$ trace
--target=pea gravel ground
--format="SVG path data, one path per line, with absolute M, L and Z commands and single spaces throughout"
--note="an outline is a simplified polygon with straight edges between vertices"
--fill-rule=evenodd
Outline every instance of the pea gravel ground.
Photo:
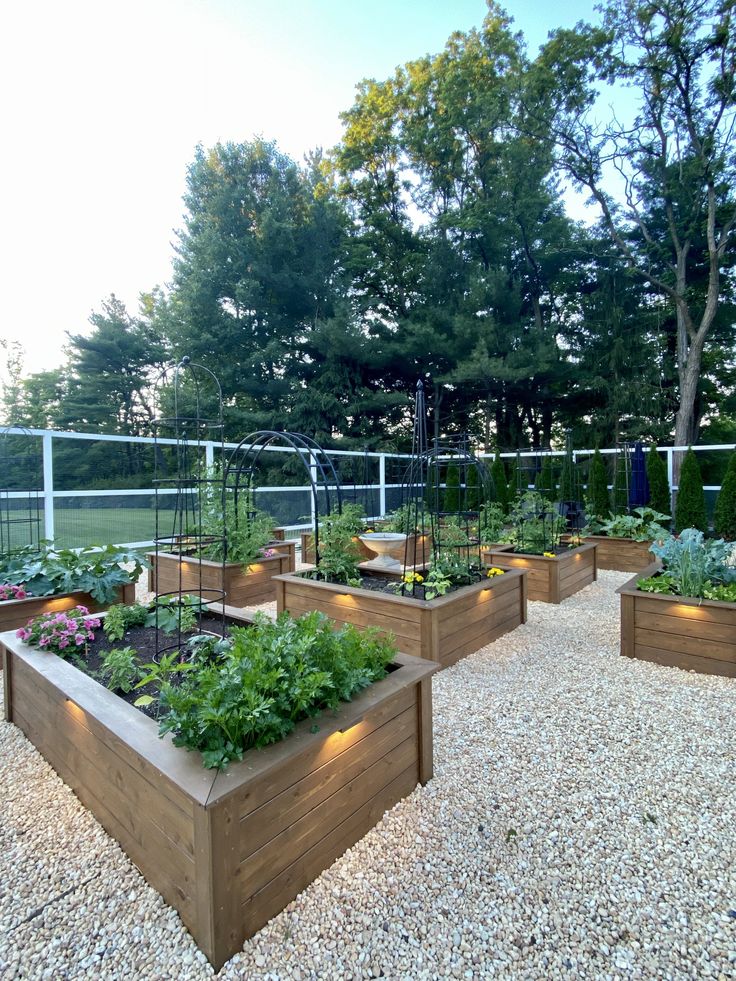
M 626 660 L 618 657 L 618 598 L 613 591 L 627 576 L 603 571 L 598 582 L 557 607 L 530 603 L 528 624 L 435 678 L 435 780 L 401 803 L 224 966 L 219 978 L 319 978 L 688 979 L 736 977 L 736 793 L 734 789 L 736 682 Z M 197 979 L 214 975 L 177 917 L 14 726 L 0 722 L 0 978 Z

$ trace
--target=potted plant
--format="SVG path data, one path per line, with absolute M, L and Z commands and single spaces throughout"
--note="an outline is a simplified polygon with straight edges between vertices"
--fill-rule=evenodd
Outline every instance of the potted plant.
M 7 632 L 0 640 L 5 673 L 5 718 L 19 727 L 131 857 L 148 881 L 173 906 L 216 970 L 326 867 L 377 823 L 383 812 L 432 776 L 431 678 L 436 666 L 401 653 L 374 632 L 360 633 L 351 626 L 335 633 L 317 613 L 301 620 L 233 617 L 227 638 L 207 632 L 190 633 L 179 611 L 175 611 L 178 633 L 185 633 L 181 647 L 156 655 L 145 635 L 152 609 L 113 610 L 100 621 L 79 610 L 33 625 L 19 637 Z
M 467 540 L 461 541 L 462 530 L 446 524 L 441 531 L 443 542 L 434 541 L 432 561 L 394 576 L 359 567 L 360 556 L 353 541 L 353 527 L 341 516 L 331 516 L 320 529 L 320 563 L 314 570 L 276 577 L 277 609 L 301 616 L 316 610 L 323 612 L 337 625 L 375 626 L 394 635 L 401 650 L 436 662 L 445 667 L 470 654 L 526 621 L 526 577 L 520 570 L 505 570 L 500 563 L 491 570 L 482 570 L 479 561 L 469 561 L 471 548 Z M 459 539 L 454 545 L 449 541 L 453 535 Z
M 650 550 L 658 560 L 618 589 L 621 599 L 621 654 L 661 664 L 709 673 L 736 677 L 736 544 L 706 539 L 700 530 L 692 528 L 653 544 Z
M 576 540 L 562 546 L 561 537 L 567 522 L 555 505 L 549 504 L 539 492 L 529 490 L 517 501 L 511 513 L 512 529 L 503 535 L 510 548 L 492 548 L 483 553 L 484 561 L 491 564 L 502 564 L 511 568 L 526 569 L 529 575 L 528 599 L 557 604 L 597 579 L 596 544 L 578 544 Z
M 648 507 L 637 507 L 629 514 L 615 515 L 611 513 L 607 520 L 591 518 L 582 532 L 581 542 L 597 544 L 597 564 L 599 568 L 633 572 L 642 570 L 651 564 L 650 547 L 653 541 L 666 537 L 669 533 L 666 527 L 670 520 L 669 516 L 656 511 Z M 563 542 L 571 540 L 569 536 L 564 536 Z
M 81 604 L 92 611 L 98 611 L 115 602 L 133 603 L 136 582 L 147 563 L 145 557 L 136 551 L 111 545 L 78 549 L 55 548 L 49 541 L 36 545 L 31 545 L 0 557 L 0 631 L 15 629 L 25 624 L 30 618 L 45 612 L 61 612 Z
M 211 598 L 223 594 L 226 605 L 239 608 L 272 601 L 276 596 L 272 580 L 275 575 L 295 569 L 295 544 L 273 539 L 272 519 L 265 512 L 251 511 L 245 494 L 239 501 L 237 520 L 234 500 L 228 500 L 224 510 L 214 502 L 203 509 L 202 530 L 206 544 L 198 549 L 180 549 L 181 554 L 170 552 L 150 553 L 149 589 L 159 594 L 173 593 L 182 590 L 202 593 Z

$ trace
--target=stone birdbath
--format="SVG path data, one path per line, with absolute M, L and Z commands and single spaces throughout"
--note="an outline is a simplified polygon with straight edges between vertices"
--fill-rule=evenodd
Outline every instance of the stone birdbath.
M 370 550 L 377 553 L 377 557 L 364 565 L 377 571 L 402 572 L 404 563 L 395 558 L 391 553 L 395 554 L 397 547 L 403 544 L 407 537 L 405 533 L 376 532 L 359 536 L 360 541 Z

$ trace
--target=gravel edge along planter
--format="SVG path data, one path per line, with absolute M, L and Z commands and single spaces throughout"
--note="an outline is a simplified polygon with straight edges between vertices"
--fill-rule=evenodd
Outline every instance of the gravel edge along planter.
M 29 619 L 43 614 L 63 612 L 80 605 L 87 607 L 90 613 L 96 613 L 115 603 L 130 605 L 135 603 L 135 583 L 130 583 L 118 588 L 115 599 L 100 605 L 89 593 L 80 591 L 41 597 L 29 597 L 25 599 L 0 601 L 0 632 L 17 629 L 25 625 Z
M 483 562 L 488 565 L 497 565 L 528 570 L 528 600 L 557 604 L 597 580 L 597 563 L 596 558 L 597 548 L 596 544 L 585 544 L 550 557 L 502 550 L 491 549 L 482 553 Z
M 181 559 L 178 555 L 170 553 L 149 553 L 147 557 L 151 564 L 148 575 L 149 590 L 159 594 L 176 593 L 180 590 L 197 592 L 200 585 L 200 565 L 201 569 L 201 585 L 203 590 L 225 591 L 225 604 L 237 608 L 273 601 L 276 597 L 273 576 L 287 572 L 294 568 L 294 547 L 278 551 L 275 556 L 261 558 L 247 567 L 247 571 L 241 563 L 227 563 L 223 566 L 222 562 L 193 558 Z M 271 547 L 276 549 L 286 543 L 274 543 Z M 214 595 L 208 598 L 218 602 L 218 598 Z
M 597 567 L 601 569 L 628 572 L 639 572 L 649 566 L 652 561 L 652 554 L 649 550 L 653 541 L 638 542 L 628 538 L 599 535 L 592 535 L 581 538 L 583 544 L 597 544 Z M 563 536 L 563 544 L 570 540 Z
M 202 768 L 200 754 L 175 747 L 169 735 L 160 740 L 157 724 L 66 661 L 30 648 L 6 632 L 0 638 L 5 677 L 5 719 L 17 725 L 113 838 L 117 840 L 148 881 L 173 906 L 212 965 L 218 970 L 251 937 L 335 860 L 369 831 L 387 810 L 433 776 L 431 677 L 437 665 L 398 653 L 392 672 L 333 713 L 305 720 L 283 741 L 249 753 L 222 773 Z
M 621 599 L 621 655 L 645 660 L 662 665 L 729 677 L 736 677 L 736 603 L 687 597 L 648 593 L 637 589 L 637 579 L 652 576 L 661 570 L 661 564 L 655 562 L 617 589 Z
M 348 622 L 358 627 L 378 627 L 393 634 L 399 649 L 446 667 L 485 646 L 526 621 L 527 617 L 526 574 L 521 570 L 508 570 L 506 574 L 463 587 L 444 596 L 428 601 L 308 579 L 298 575 L 276 576 L 278 613 L 286 610 L 296 617 L 315 610 L 323 612 L 338 626 Z

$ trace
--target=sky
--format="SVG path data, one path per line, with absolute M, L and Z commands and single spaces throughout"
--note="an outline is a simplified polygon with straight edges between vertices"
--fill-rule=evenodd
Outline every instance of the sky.
M 342 136 L 339 113 L 352 105 L 356 84 L 363 78 L 386 79 L 400 63 L 441 51 L 451 33 L 481 26 L 487 8 L 483 0 L 229 0 L 28 0 L 5 6 L 0 17 L 3 151 L 0 155 L 0 186 L 2 190 L 0 337 L 23 343 L 26 372 L 59 367 L 67 333 L 87 333 L 89 316 L 113 292 L 135 313 L 139 293 L 170 281 L 175 232 L 183 223 L 186 172 L 197 144 L 248 140 L 258 135 L 275 140 L 283 151 L 300 161 L 311 148 L 334 146 Z M 571 27 L 579 20 L 597 20 L 591 0 L 571 0 L 558 7 L 547 0 L 508 0 L 505 6 L 534 53 L 554 27 Z

